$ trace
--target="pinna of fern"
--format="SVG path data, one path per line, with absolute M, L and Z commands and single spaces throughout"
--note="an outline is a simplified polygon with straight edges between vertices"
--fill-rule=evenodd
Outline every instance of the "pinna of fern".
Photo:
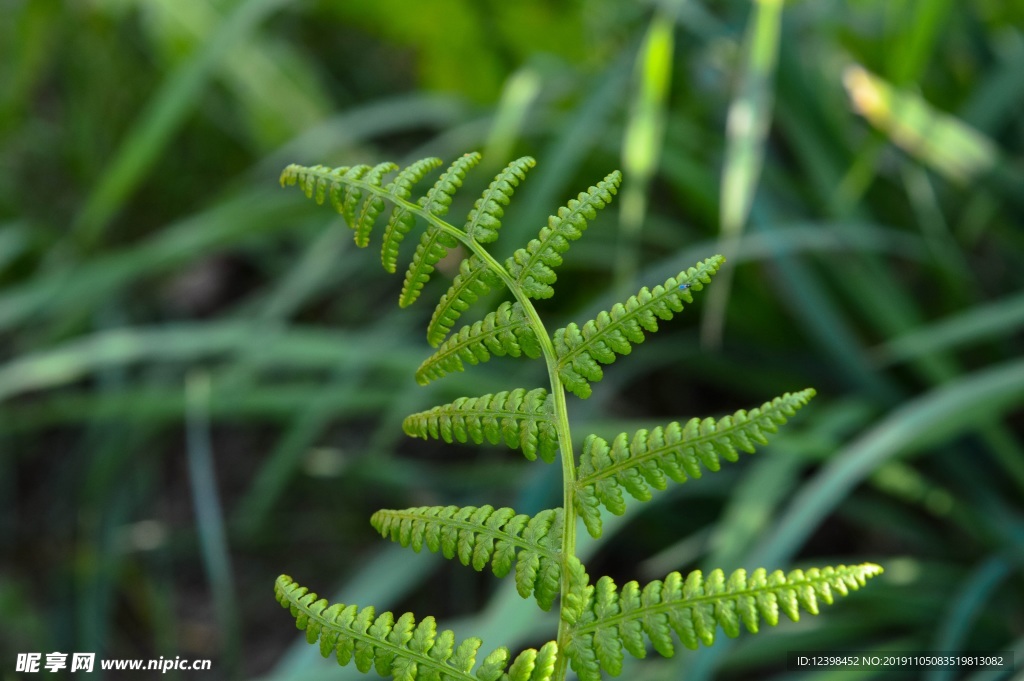
M 484 395 L 476 398 L 462 397 L 451 403 L 409 416 L 403 421 L 403 428 L 407 435 L 424 439 L 442 439 L 449 443 L 470 441 L 481 445 L 485 440 L 495 445 L 503 441 L 509 448 L 518 448 L 528 460 L 535 460 L 538 456 L 547 463 L 554 462 L 558 447 L 554 403 L 546 389 L 538 388 L 530 391 L 519 389 Z
M 813 397 L 813 389 L 785 395 L 750 410 L 621 434 L 610 442 L 590 434 L 576 465 L 565 407 L 565 391 L 586 399 L 603 376 L 602 365 L 611 364 L 689 305 L 722 265 L 722 256 L 711 257 L 579 325 L 573 323 L 548 334 L 531 300 L 553 296 L 557 269 L 572 242 L 580 238 L 598 212 L 613 200 L 622 177 L 616 170 L 551 215 L 537 237 L 500 264 L 484 246 L 498 239 L 504 212 L 534 162 L 529 156 L 514 160 L 493 179 L 459 228 L 445 220 L 455 195 L 481 156 L 473 152 L 456 159 L 423 195 L 413 200 L 413 188 L 442 162 L 429 157 L 401 169 L 391 163 L 338 168 L 289 166 L 281 176 L 282 184 L 297 184 L 320 204 L 328 200 L 352 228 L 357 246 L 367 247 L 374 227 L 390 206 L 380 257 L 386 270 L 395 272 L 402 242 L 419 221 L 425 226 L 407 269 L 399 302 L 404 307 L 417 300 L 441 259 L 459 244 L 469 251 L 427 325 L 427 341 L 437 350 L 418 368 L 415 378 L 421 385 L 498 356 L 544 358 L 551 386 L 466 397 L 407 417 L 402 428 L 412 437 L 507 445 L 531 460 L 562 461 L 566 505 L 527 516 L 510 508 L 439 506 L 377 511 L 370 523 L 385 537 L 418 551 L 427 548 L 481 572 L 489 565 L 497 578 L 513 575 L 518 593 L 547 611 L 559 602 L 558 640 L 522 652 L 511 664 L 508 649 L 498 648 L 476 666 L 480 640 L 470 637 L 456 647 L 452 631 L 437 633 L 434 619 L 375 612 L 372 607 L 330 605 L 283 575 L 276 583 L 277 598 L 325 656 L 404 681 L 563 681 L 570 665 L 583 681 L 621 673 L 624 651 L 643 658 L 649 643 L 660 655 L 674 655 L 673 634 L 683 646 L 711 645 L 719 629 L 734 637 L 742 626 L 755 633 L 761 621 L 775 626 L 780 610 L 792 619 L 859 587 L 882 569 L 870 564 L 789 572 L 737 571 L 727 578 L 722 571 L 675 573 L 642 587 L 631 581 L 620 589 L 606 576 L 592 583 L 574 550 L 577 517 L 594 537 L 601 536 L 601 506 L 616 515 L 625 512 L 625 492 L 642 503 L 671 482 L 682 483 L 738 459 L 740 450 L 751 453 Z M 455 332 L 455 325 L 471 305 L 501 285 L 515 298 Z
M 625 651 L 638 658 L 647 657 L 647 640 L 663 657 L 672 657 L 675 652 L 672 634 L 688 649 L 713 645 L 719 627 L 730 637 L 738 636 L 742 626 L 752 633 L 758 633 L 760 621 L 776 627 L 781 612 L 794 622 L 800 620 L 800 608 L 811 614 L 818 614 L 820 603 L 832 604 L 836 594 L 845 595 L 865 585 L 866 580 L 881 573 L 881 568 L 870 564 L 794 570 L 788 573 L 758 569 L 749 574 L 744 569 L 736 570 L 727 579 L 721 570 L 714 570 L 706 576 L 698 569 L 684 577 L 678 572 L 672 572 L 663 580 L 655 580 L 642 588 L 633 580 L 618 590 L 612 578 L 605 576 L 592 586 L 581 563 L 572 557 L 568 562 L 571 586 L 561 617 L 569 622 L 571 634 L 564 651 L 581 681 L 602 681 L 601 669 L 616 677 L 621 673 Z
M 384 231 L 381 260 L 388 272 L 395 272 L 400 245 L 420 217 L 426 225 L 421 241 L 410 262 L 399 301 L 403 307 L 415 301 L 437 264 L 450 248 L 461 242 L 474 256 L 463 261 L 460 272 L 437 308 L 427 333 L 432 345 L 438 346 L 467 307 L 501 280 L 513 291 L 534 299 L 552 296 L 555 272 L 571 242 L 579 239 L 599 210 L 611 202 L 622 179 L 617 170 L 569 202 L 548 219 L 548 225 L 523 248 L 516 250 L 502 266 L 481 246 L 497 239 L 504 211 L 514 191 L 536 161 L 527 156 L 513 161 L 496 177 L 473 208 L 461 230 L 443 219 L 468 170 L 478 164 L 480 155 L 474 152 L 455 160 L 426 194 L 414 202 L 409 201 L 412 186 L 442 162 L 434 158 L 422 159 L 401 170 L 391 182 L 384 184 L 385 176 L 398 168 L 393 164 L 332 168 L 321 166 L 307 167 L 291 164 L 281 174 L 281 186 L 298 184 L 307 196 L 322 204 L 327 198 L 354 231 L 357 246 L 365 247 L 374 225 L 388 202 L 394 206 Z
M 510 654 L 506 647 L 492 651 L 477 667 L 476 660 L 482 641 L 477 638 L 467 638 L 457 645 L 452 631 L 446 630 L 438 634 L 434 617 L 423 618 L 418 624 L 410 612 L 396 619 L 389 611 L 377 616 L 373 607 L 359 608 L 353 605 L 331 604 L 297 584 L 289 577 L 283 575 L 276 580 L 275 591 L 278 601 L 292 612 L 298 628 L 305 630 L 308 643 L 319 643 L 321 654 L 326 658 L 333 653 L 342 667 L 353 661 L 363 674 L 373 670 L 383 677 L 392 677 L 400 681 L 550 681 L 558 650 L 553 642 L 538 649 L 528 649 L 519 654 L 509 667 Z
M 845 595 L 864 586 L 867 580 L 881 573 L 881 567 L 869 564 L 774 572 L 737 570 L 728 577 L 719 569 L 705 575 L 698 569 L 683 577 L 678 571 L 641 587 L 633 580 L 619 589 L 608 576 L 592 585 L 579 559 L 568 558 L 570 589 L 564 599 L 560 618 L 568 625 L 564 649 L 552 640 L 539 649 L 524 649 L 506 671 L 510 655 L 506 648 L 497 648 L 474 670 L 481 640 L 470 637 L 457 646 L 451 630 L 437 634 L 434 618 L 426 617 L 418 624 L 410 612 L 396 619 L 389 611 L 376 616 L 374 608 L 328 603 L 282 574 L 274 588 L 280 605 L 290 610 L 310 644 L 318 642 L 322 656 L 334 655 L 341 666 L 354 660 L 358 670 L 410 681 L 552 681 L 559 655 L 563 655 L 582 681 L 601 681 L 604 672 L 617 677 L 622 671 L 625 651 L 637 659 L 646 657 L 649 643 L 663 657 L 675 656 L 675 639 L 690 649 L 714 644 L 719 628 L 732 638 L 739 635 L 741 627 L 757 634 L 762 622 L 776 627 L 780 612 L 793 621 L 800 620 L 800 610 L 818 615 L 820 603 L 833 604 L 836 595 Z
M 622 432 L 610 443 L 594 435 L 588 436 L 584 442 L 576 484 L 576 509 L 591 535 L 598 538 L 601 534 L 600 504 L 616 515 L 625 513 L 624 491 L 640 502 L 651 500 L 651 488 L 664 491 L 669 480 L 682 484 L 689 478 L 700 478 L 704 469 L 715 473 L 721 468 L 721 460 L 737 462 L 740 450 L 752 454 L 756 445 L 768 445 L 768 438 L 816 394 L 812 388 L 793 394 L 788 393 L 749 411 L 741 410 L 717 420 L 693 418 L 684 425 L 674 422 L 649 430 L 640 430 L 630 438 Z

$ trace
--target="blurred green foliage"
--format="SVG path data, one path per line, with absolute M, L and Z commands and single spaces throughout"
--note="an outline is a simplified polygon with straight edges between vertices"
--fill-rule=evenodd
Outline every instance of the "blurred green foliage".
M 531 514 L 559 495 L 558 473 L 494 449 L 430 449 L 401 435 L 402 416 L 455 396 L 494 391 L 516 368 L 495 363 L 420 390 L 411 376 L 428 349 L 420 334 L 430 307 L 398 315 L 397 282 L 351 251 L 348 230 L 275 183 L 288 162 L 342 164 L 483 151 L 488 166 L 473 178 L 481 187 L 511 156 L 528 153 L 540 161 L 510 210 L 499 248 L 515 249 L 537 232 L 549 211 L 614 168 L 628 166 L 618 221 L 608 210 L 570 254 L 548 315 L 574 321 L 725 247 L 735 270 L 715 320 L 692 313 L 614 367 L 591 401 L 571 405 L 581 438 L 760 404 L 768 396 L 813 385 L 820 396 L 786 438 L 740 468 L 662 497 L 659 507 L 609 526 L 601 543 L 580 548 L 596 569 L 621 579 L 656 578 L 673 569 L 871 561 L 887 566 L 886 577 L 824 619 L 737 641 L 725 660 L 722 647 L 626 669 L 628 679 L 759 678 L 782 671 L 780 649 L 1014 650 L 1024 659 L 1024 200 L 1024 6 L 1003 0 L 793 1 L 770 13 L 767 0 L 472 2 L 222 0 L 2 0 L 0 12 L 0 679 L 13 679 L 16 652 L 94 650 L 104 657 L 209 657 L 217 678 L 343 678 L 348 672 L 314 658 L 270 596 L 274 575 L 293 571 L 330 599 L 438 614 L 458 632 L 534 645 L 535 608 L 490 578 L 467 582 L 462 569 L 381 546 L 366 520 L 373 508 L 490 502 Z M 724 181 L 750 208 L 721 221 Z M 700 324 L 718 327 L 720 343 L 700 344 Z

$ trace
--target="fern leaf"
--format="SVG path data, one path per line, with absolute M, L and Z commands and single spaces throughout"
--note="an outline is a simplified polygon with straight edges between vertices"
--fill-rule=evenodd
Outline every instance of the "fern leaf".
M 382 266 L 390 273 L 395 273 L 400 245 L 415 223 L 415 216 L 407 211 L 403 206 L 395 205 L 384 233 L 381 255 Z M 431 157 L 419 160 L 403 169 L 389 185 L 387 189 L 389 194 L 396 198 L 406 200 L 411 194 L 413 186 L 417 183 L 429 172 L 443 163 L 440 159 Z
M 675 652 L 672 631 L 686 648 L 696 649 L 699 644 L 712 645 L 719 625 L 730 638 L 738 636 L 741 626 L 756 634 L 762 620 L 772 626 L 778 624 L 780 610 L 793 621 L 799 620 L 801 608 L 811 614 L 818 614 L 820 601 L 831 605 L 836 594 L 845 595 L 865 585 L 866 580 L 881 573 L 883 568 L 871 564 L 770 573 L 758 568 L 748 576 L 745 570 L 736 570 L 727 580 L 721 570 L 714 570 L 705 577 L 698 569 L 684 578 L 677 572 L 670 573 L 664 581 L 653 581 L 641 589 L 635 581 L 627 583 L 619 592 L 611 578 L 603 576 L 591 590 L 582 592 L 586 602 L 572 628 L 571 641 L 566 652 L 581 681 L 601 681 L 601 669 L 614 676 L 621 672 L 624 650 L 639 659 L 646 656 L 645 636 L 662 656 L 671 657 Z
M 464 361 L 474 365 L 490 359 L 491 354 L 499 356 L 509 355 L 517 357 L 523 354 L 531 358 L 539 357 L 541 353 L 539 342 L 521 306 L 517 303 L 504 302 L 493 312 L 486 315 L 484 319 L 462 329 L 443 343 L 433 355 L 423 362 L 416 373 L 416 379 L 422 386 L 451 372 L 464 371 Z
M 388 199 L 397 202 L 408 200 L 414 186 L 432 169 L 442 164 L 438 158 L 426 158 L 415 162 L 400 171 L 393 181 L 382 188 L 383 178 L 398 168 L 394 163 L 385 162 L 371 168 L 365 165 L 332 169 L 321 165 L 307 167 L 291 164 L 281 174 L 281 186 L 298 184 L 305 194 L 321 205 L 329 195 L 331 203 L 355 232 L 355 242 L 360 248 L 368 245 L 370 234 Z M 415 222 L 413 215 L 400 205 L 395 205 L 385 232 L 382 250 L 382 262 L 386 270 L 394 273 L 400 244 Z M 363 201 L 364 188 L 369 190 L 369 196 Z
M 449 289 L 443 296 L 435 309 L 427 329 L 427 339 L 431 346 L 436 347 L 447 337 L 454 325 L 468 307 L 502 282 L 497 274 L 488 268 L 487 264 L 474 254 L 460 263 L 459 271 Z
M 692 303 L 691 291 L 700 291 L 724 261 L 723 256 L 714 256 L 668 280 L 651 291 L 645 287 L 635 296 L 630 297 L 625 304 L 617 304 L 608 312 L 601 312 L 596 319 L 586 322 L 581 330 L 574 322 L 556 331 L 553 337 L 558 371 L 566 388 L 581 398 L 588 398 L 592 392 L 589 381 L 600 381 L 604 375 L 599 363 L 609 364 L 615 361 L 617 355 L 630 354 L 632 344 L 644 342 L 644 331 L 653 332 L 658 331 L 658 319 L 668 320 L 683 309 L 683 301 Z
M 546 644 L 538 651 L 527 649 L 520 654 L 511 665 L 506 675 L 502 677 L 502 681 L 548 681 L 552 679 L 557 658 L 557 644 L 553 641 Z
M 497 240 L 505 207 L 509 204 L 511 197 L 519 183 L 525 179 L 526 172 L 537 164 L 534 158 L 526 156 L 512 161 L 494 179 L 474 206 L 467 218 L 465 233 L 479 243 L 489 243 Z
M 575 508 L 592 536 L 600 537 L 602 527 L 599 504 L 618 516 L 625 512 L 624 490 L 640 502 L 651 499 L 651 489 L 664 490 L 669 479 L 682 484 L 689 478 L 701 478 L 703 467 L 713 472 L 720 470 L 722 458 L 733 463 L 739 459 L 738 449 L 753 454 L 756 445 L 768 444 L 767 435 L 775 432 L 816 394 L 812 388 L 795 393 L 787 393 L 750 411 L 740 410 L 719 420 L 693 418 L 684 425 L 676 422 L 649 431 L 640 430 L 630 439 L 622 432 L 610 443 L 592 434 L 585 439 L 576 485 Z
M 442 439 L 450 443 L 471 441 L 480 445 L 486 440 L 493 444 L 504 442 L 508 447 L 521 449 L 525 457 L 532 462 L 538 455 L 547 463 L 552 463 L 559 448 L 554 419 L 554 406 L 545 389 L 539 388 L 527 392 L 524 388 L 473 398 L 462 397 L 452 403 L 408 416 L 403 423 L 404 432 L 413 437 Z
M 333 207 L 343 216 L 350 227 L 355 227 L 354 211 L 362 195 L 360 189 L 351 185 L 351 182 L 359 180 L 371 169 L 366 164 L 352 167 L 341 167 L 332 169 L 321 165 L 307 167 L 291 164 L 282 173 L 280 180 L 282 186 L 298 184 L 306 196 L 314 200 L 318 205 L 322 205 L 328 197 Z
M 449 249 L 458 245 L 456 238 L 434 225 L 428 225 L 423 234 L 407 270 L 399 302 L 400 306 L 404 308 L 412 304 L 418 297 L 424 285 L 429 279 L 436 265 L 447 253 Z M 461 186 L 467 172 L 479 163 L 481 158 L 478 152 L 464 155 L 452 163 L 427 194 L 420 199 L 420 205 L 428 212 L 439 217 L 446 215 L 453 199 L 454 194 Z
M 371 524 L 384 536 L 418 552 L 425 546 L 432 552 L 440 552 L 449 559 L 457 556 L 461 563 L 480 572 L 490 562 L 495 576 L 502 577 L 509 575 L 514 563 L 517 590 L 524 599 L 534 595 L 541 608 L 549 610 L 560 589 L 560 553 L 564 522 L 562 509 L 544 510 L 532 518 L 508 508 L 495 509 L 490 505 L 479 507 L 440 506 L 378 511 L 371 518 Z
M 621 173 L 615 170 L 595 186 L 591 187 L 559 210 L 557 216 L 550 216 L 546 227 L 541 230 L 538 239 L 531 240 L 526 248 L 517 249 L 506 263 L 506 269 L 530 298 L 550 298 L 553 294 L 552 284 L 557 280 L 553 269 L 562 263 L 562 254 L 568 250 L 571 241 L 579 239 L 587 227 L 588 221 L 595 218 L 597 212 L 611 202 L 621 182 Z
M 462 261 L 459 267 L 459 273 L 435 309 L 427 330 L 427 340 L 433 347 L 437 347 L 447 336 L 463 312 L 474 302 L 500 283 L 500 278 L 478 257 L 474 255 Z M 532 157 L 523 157 L 510 163 L 495 178 L 477 201 L 467 218 L 465 233 L 479 243 L 489 243 L 497 240 L 505 205 L 509 204 L 514 190 L 525 177 L 527 171 L 537 164 Z
M 354 240 L 356 245 L 361 248 L 368 246 L 371 231 L 377 219 L 385 207 L 384 199 L 376 194 L 371 194 L 363 203 L 358 219 L 355 224 L 350 224 L 354 231 Z M 399 168 L 395 163 L 385 162 L 378 165 L 369 170 L 363 178 L 363 181 L 373 186 L 381 186 L 384 177 Z M 388 190 L 392 189 L 389 184 Z
M 412 613 L 405 613 L 396 621 L 390 611 L 377 616 L 373 607 L 359 609 L 356 605 L 331 604 L 297 584 L 286 574 L 275 580 L 276 599 L 296 618 L 297 627 L 306 632 L 307 641 L 312 644 L 319 641 L 320 653 L 327 658 L 333 651 L 339 664 L 345 666 L 354 659 L 357 668 L 365 674 L 374 669 L 381 677 L 393 677 L 398 681 L 550 681 L 557 652 L 556 644 L 550 641 L 539 650 L 529 649 L 518 655 L 506 674 L 510 655 L 507 648 L 497 648 L 476 667 L 476 658 L 482 643 L 478 638 L 467 638 L 456 647 L 454 633 L 448 629 L 438 634 L 434 617 L 426 617 L 417 624 Z

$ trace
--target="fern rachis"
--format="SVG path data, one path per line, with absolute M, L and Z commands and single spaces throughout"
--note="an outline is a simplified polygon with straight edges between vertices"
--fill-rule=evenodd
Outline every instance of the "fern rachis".
M 481 571 L 489 564 L 498 578 L 514 573 L 518 592 L 547 610 L 558 603 L 559 625 L 556 640 L 521 653 L 510 663 L 509 650 L 500 647 L 476 665 L 480 641 L 471 637 L 457 646 L 450 630 L 438 635 L 433 618 L 376 614 L 372 607 L 330 605 L 283 575 L 276 581 L 277 598 L 326 657 L 333 651 L 342 665 L 354 659 L 358 668 L 403 680 L 563 681 L 570 665 L 583 681 L 595 681 L 622 670 L 623 652 L 645 657 L 648 642 L 663 656 L 674 654 L 673 634 L 686 648 L 712 644 L 719 626 L 730 636 L 739 634 L 740 625 L 755 633 L 761 621 L 776 624 L 779 610 L 796 620 L 799 607 L 815 615 L 819 603 L 858 588 L 882 569 L 871 564 L 790 572 L 736 571 L 727 579 L 722 571 L 675 573 L 642 587 L 631 581 L 619 589 L 605 576 L 592 583 L 576 553 L 577 518 L 595 538 L 601 535 L 601 505 L 616 514 L 625 511 L 625 493 L 642 502 L 672 482 L 682 483 L 737 459 L 739 451 L 752 452 L 813 396 L 813 389 L 784 395 L 759 407 L 718 419 L 697 419 L 619 436 L 610 442 L 588 435 L 577 467 L 567 416 L 566 390 L 586 399 L 604 375 L 600 365 L 613 362 L 693 301 L 723 263 L 721 256 L 711 257 L 581 325 L 570 324 L 549 335 L 531 300 L 552 296 L 562 258 L 600 210 L 612 201 L 622 177 L 616 170 L 558 210 L 538 236 L 501 264 L 484 247 L 498 238 L 504 211 L 534 161 L 527 156 L 512 162 L 492 180 L 460 228 L 445 220 L 452 198 L 480 157 L 470 153 L 453 162 L 422 198 L 412 201 L 414 186 L 442 162 L 426 158 L 401 170 L 391 163 L 340 169 L 291 165 L 282 173 L 281 184 L 297 184 L 320 204 L 328 199 L 354 230 L 357 245 L 366 247 L 376 222 L 390 205 L 381 256 L 386 270 L 395 271 L 401 242 L 420 220 L 425 228 L 408 268 L 400 300 L 403 307 L 415 301 L 440 258 L 458 243 L 468 251 L 457 276 L 435 310 L 426 335 L 437 352 L 423 363 L 415 378 L 422 384 L 498 355 L 544 359 L 550 385 L 461 399 L 408 417 L 402 427 L 412 437 L 497 443 L 520 449 L 528 460 L 561 461 L 564 505 L 530 517 L 508 508 L 440 506 L 378 511 L 370 522 L 384 536 L 420 552 L 425 547 Z M 484 294 L 502 284 L 514 299 L 452 334 L 455 323 Z

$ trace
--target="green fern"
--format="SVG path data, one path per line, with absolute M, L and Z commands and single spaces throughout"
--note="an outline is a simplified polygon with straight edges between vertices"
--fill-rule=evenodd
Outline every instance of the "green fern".
M 541 357 L 541 347 L 534 330 L 520 303 L 504 303 L 500 304 L 497 310 L 486 315 L 483 320 L 465 327 L 447 339 L 434 354 L 423 362 L 414 375 L 418 383 L 425 385 L 450 373 L 464 371 L 464 362 L 472 365 L 488 361 L 492 355 L 518 357 L 523 354 L 531 358 Z
M 525 177 L 527 172 L 537 164 L 533 157 L 523 157 L 513 161 L 500 173 L 495 178 L 474 206 L 467 219 L 466 234 L 472 239 L 481 244 L 490 243 L 497 240 L 505 207 L 507 207 L 516 188 Z
M 491 561 L 494 574 L 499 578 L 508 575 L 515 559 L 515 579 L 518 593 L 525 598 L 534 595 L 542 609 L 549 610 L 560 590 L 561 537 L 564 525 L 562 509 L 545 510 L 532 518 L 508 508 L 447 506 L 414 508 L 401 511 L 381 510 L 373 515 L 370 522 L 382 535 L 419 552 L 424 545 L 432 552 L 440 552 L 449 559 L 457 556 L 461 563 L 480 571 Z
M 501 278 L 475 255 L 462 261 L 459 272 L 448 291 L 443 295 L 428 325 L 427 340 L 433 347 L 437 347 L 445 338 L 466 309 L 482 296 L 501 284 Z
M 658 331 L 658 319 L 669 320 L 684 308 L 682 302 L 692 303 L 691 291 L 700 291 L 724 261 L 723 256 L 715 256 L 681 273 L 650 291 L 645 287 L 635 296 L 630 297 L 625 304 L 617 304 L 608 312 L 601 312 L 596 319 L 586 322 L 581 329 L 574 323 L 554 332 L 554 342 L 558 372 L 566 388 L 581 398 L 588 398 L 592 391 L 589 381 L 600 381 L 604 376 L 599 364 L 609 364 L 615 361 L 616 354 L 627 355 L 631 352 L 631 345 L 644 342 L 644 330 L 652 333 Z
M 399 301 L 400 306 L 407 307 L 417 299 L 424 285 L 428 280 L 436 264 L 446 255 L 448 250 L 458 245 L 457 239 L 436 226 L 428 223 L 408 268 Z M 447 214 L 455 192 L 460 188 L 467 172 L 480 162 L 480 154 L 472 153 L 457 159 L 439 179 L 431 190 L 420 200 L 420 204 L 427 213 L 441 217 Z
M 378 217 L 386 207 L 384 200 L 378 196 L 373 196 L 364 202 L 357 221 L 353 223 L 349 218 L 349 223 L 354 229 L 354 240 L 358 247 L 363 248 L 368 245 L 371 231 Z M 398 168 L 394 163 L 386 162 L 377 165 L 366 174 L 365 180 L 373 185 L 380 185 L 384 177 Z M 428 171 L 431 166 L 425 163 L 413 171 L 412 178 L 417 173 Z M 428 159 L 432 161 L 439 161 L 439 159 Z
M 531 298 L 550 298 L 555 293 L 552 286 L 556 280 L 554 268 L 562 264 L 562 256 L 568 249 L 571 241 L 579 239 L 588 226 L 588 221 L 595 218 L 597 212 L 611 202 L 621 182 L 621 173 L 614 171 L 595 186 L 591 187 L 558 211 L 557 215 L 549 217 L 548 224 L 541 232 L 538 238 L 530 241 L 526 247 L 516 250 L 506 262 L 505 268 L 513 278 L 515 287 Z
M 700 570 L 691 571 L 685 578 L 678 572 L 672 572 L 663 580 L 656 580 L 641 588 L 636 581 L 630 581 L 619 591 L 611 578 L 604 576 L 593 586 L 586 585 L 585 578 L 576 580 L 576 612 L 572 614 L 572 636 L 565 651 L 581 681 L 600 681 L 602 669 L 615 676 L 621 673 L 625 650 L 638 659 L 646 656 L 648 639 L 659 654 L 668 657 L 674 656 L 673 631 L 685 647 L 695 649 L 701 644 L 712 646 L 719 626 L 729 637 L 739 636 L 741 625 L 752 633 L 758 633 L 761 619 L 772 626 L 778 625 L 780 609 L 791 621 L 798 621 L 800 608 L 813 615 L 819 614 L 818 602 L 833 603 L 835 594 L 845 595 L 865 585 L 867 579 L 880 573 L 882 569 L 874 565 L 858 565 L 771 573 L 759 568 L 749 575 L 741 568 L 726 578 L 722 570 L 714 570 L 705 578 Z
M 735 463 L 739 457 L 738 449 L 753 454 L 756 444 L 768 444 L 767 435 L 773 433 L 816 394 L 812 388 L 794 394 L 788 393 L 749 411 L 741 410 L 716 422 L 713 418 L 693 418 L 684 425 L 674 421 L 663 428 L 659 426 L 650 431 L 640 430 L 629 440 L 626 433 L 619 434 L 611 445 L 600 437 L 590 435 L 585 439 L 576 484 L 576 509 L 592 536 L 599 537 L 601 532 L 600 504 L 616 515 L 625 513 L 624 490 L 640 502 L 651 499 L 651 489 L 666 490 L 668 479 L 682 484 L 689 478 L 699 478 L 702 474 L 701 466 L 714 473 L 720 469 L 720 459 Z
M 452 403 L 408 416 L 403 423 L 404 432 L 412 437 L 442 439 L 449 443 L 471 441 L 480 445 L 486 440 L 492 444 L 505 443 L 508 447 L 521 449 L 525 457 L 531 461 L 539 457 L 547 463 L 554 462 L 558 446 L 554 415 L 554 405 L 546 390 L 540 388 L 529 391 L 522 389 L 485 395 L 477 398 L 461 398 Z
M 398 203 L 411 195 L 412 186 L 418 182 L 431 170 L 441 165 L 441 160 L 436 158 L 425 158 L 409 166 L 401 171 L 392 183 L 388 185 L 383 196 L 379 195 L 376 197 L 386 199 L 391 196 L 391 202 L 395 204 L 385 230 L 381 252 L 381 263 L 389 273 L 393 273 L 396 269 L 400 245 L 415 223 L 415 217 L 408 207 Z M 373 227 L 372 223 L 362 227 L 368 236 Z M 378 186 L 370 184 L 370 188 Z
M 529 649 L 521 653 L 507 670 L 510 655 L 507 648 L 499 648 L 490 653 L 475 670 L 477 654 L 483 642 L 476 638 L 469 638 L 456 645 L 453 632 L 447 629 L 438 634 L 434 618 L 428 616 L 417 624 L 413 615 L 406 613 L 396 621 L 390 611 L 377 616 L 373 608 L 331 604 L 297 584 L 289 576 L 281 575 L 275 583 L 275 593 L 282 606 L 290 610 L 299 629 L 305 630 L 308 643 L 319 642 L 321 654 L 327 658 L 333 651 L 339 664 L 345 666 L 354 659 L 357 668 L 365 674 L 374 669 L 381 677 L 393 677 L 399 681 L 547 681 L 551 680 L 558 649 L 552 641 L 539 650 Z
M 432 617 L 417 624 L 412 614 L 376 616 L 374 609 L 328 604 L 282 575 L 276 584 L 277 597 L 326 656 L 333 651 L 342 665 L 354 659 L 358 668 L 403 680 L 564 681 L 570 664 L 583 681 L 620 673 L 625 652 L 643 658 L 648 642 L 662 655 L 674 654 L 672 631 L 685 647 L 712 644 L 718 627 L 734 637 L 742 625 L 756 633 L 761 621 L 776 624 L 779 610 L 796 620 L 799 608 L 816 615 L 818 604 L 855 589 L 882 570 L 873 565 L 776 572 L 755 572 L 671 574 L 642 588 L 630 581 L 619 591 L 607 576 L 592 584 L 575 551 L 578 519 L 595 538 L 601 534 L 601 506 L 618 515 L 625 511 L 625 492 L 642 502 L 672 481 L 682 483 L 754 449 L 815 395 L 810 388 L 719 419 L 703 418 L 617 436 L 611 443 L 592 435 L 584 440 L 581 458 L 576 462 L 566 411 L 566 390 L 586 399 L 603 375 L 602 365 L 611 364 L 680 312 L 711 280 L 725 259 L 716 255 L 580 325 L 570 324 L 549 335 L 532 301 L 551 296 L 563 255 L 616 193 L 622 176 L 615 171 L 558 210 L 537 237 L 500 264 L 485 247 L 498 239 L 504 212 L 534 161 L 527 156 L 512 162 L 494 178 L 460 227 L 444 220 L 454 197 L 479 154 L 458 158 L 422 196 L 413 200 L 415 185 L 442 162 L 429 157 L 400 170 L 393 163 L 339 168 L 288 166 L 282 175 L 282 185 L 297 185 L 320 204 L 328 199 L 355 232 L 356 245 L 367 246 L 374 227 L 390 205 L 381 254 L 384 269 L 395 272 L 401 243 L 419 221 L 424 229 L 406 273 L 399 304 L 406 307 L 418 298 L 440 259 L 461 244 L 467 254 L 428 324 L 427 340 L 436 350 L 417 370 L 415 378 L 421 385 L 497 356 L 544 358 L 550 386 L 462 398 L 407 417 L 402 427 L 409 436 L 459 442 L 503 444 L 521 451 L 528 460 L 561 461 L 565 506 L 528 516 L 508 508 L 440 506 L 377 511 L 370 523 L 384 536 L 420 552 L 425 547 L 481 571 L 488 565 L 499 579 L 514 573 L 517 591 L 546 610 L 558 603 L 560 625 L 557 640 L 521 653 L 509 667 L 509 650 L 500 647 L 476 667 L 480 640 L 471 638 L 456 646 L 451 631 L 438 634 Z M 452 334 L 455 324 L 474 302 L 501 286 L 514 298 Z

